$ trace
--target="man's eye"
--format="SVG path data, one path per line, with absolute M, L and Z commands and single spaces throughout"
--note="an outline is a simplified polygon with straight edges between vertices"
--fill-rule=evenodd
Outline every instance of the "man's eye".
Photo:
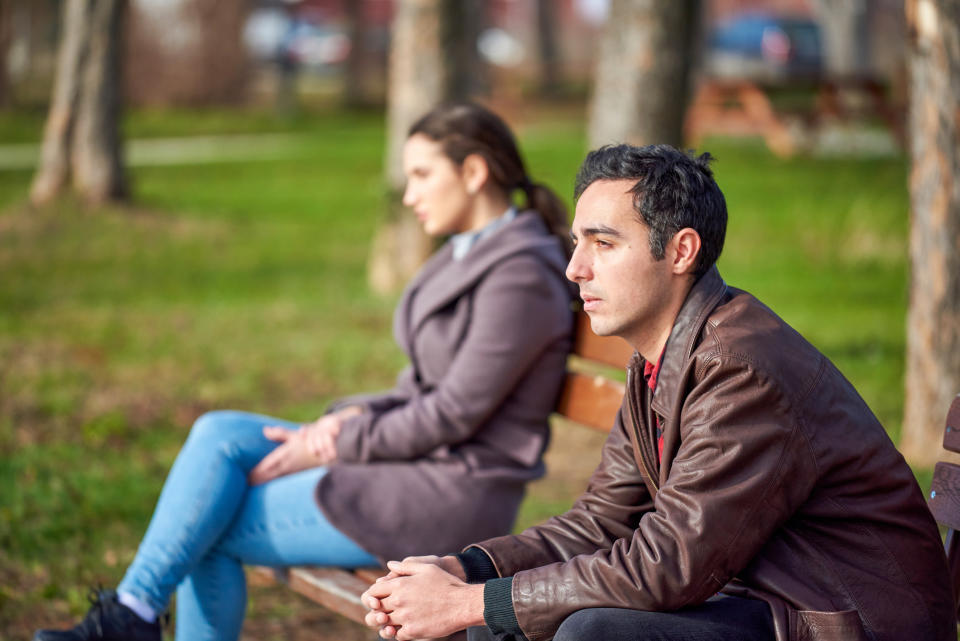
M 614 246 L 610 242 L 603 240 L 599 239 L 595 239 L 595 244 L 599 247 L 604 248 L 608 248 Z

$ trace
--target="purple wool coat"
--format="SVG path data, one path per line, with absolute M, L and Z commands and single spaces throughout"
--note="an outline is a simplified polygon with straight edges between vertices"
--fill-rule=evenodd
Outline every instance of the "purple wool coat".
M 549 234 L 537 213 L 528 211 L 478 241 L 460 261 L 453 260 L 450 242 L 433 255 L 405 290 L 394 316 L 394 337 L 410 360 L 391 391 L 342 399 L 330 409 L 358 403 L 366 412 L 344 422 L 337 443 L 338 460 L 316 486 L 316 500 L 331 524 L 383 561 L 413 555 L 455 552 L 474 541 L 510 532 L 527 482 L 543 475 L 542 455 L 549 439 L 548 419 L 561 388 L 572 333 L 571 290 L 564 275 L 566 260 L 559 239 Z

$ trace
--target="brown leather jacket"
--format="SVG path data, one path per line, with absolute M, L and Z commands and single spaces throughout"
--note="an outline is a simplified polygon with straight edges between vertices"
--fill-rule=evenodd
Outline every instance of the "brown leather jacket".
M 771 605 L 778 641 L 943 641 L 956 639 L 956 620 L 944 554 L 936 527 L 911 472 L 866 404 L 828 359 L 750 294 L 726 286 L 714 268 L 696 283 L 677 318 L 668 341 L 655 392 L 650 392 L 642 378 L 643 362 L 636 354 L 628 369 L 628 392 L 589 486 L 570 511 L 517 535 L 491 539 L 477 546 L 490 556 L 500 577 L 513 576 L 511 595 L 519 626 L 531 641 L 550 638 L 568 614 L 587 607 L 616 607 L 663 611 L 698 603 L 719 592 L 765 600 Z M 664 432 L 663 461 L 656 461 L 654 415 L 660 416 Z

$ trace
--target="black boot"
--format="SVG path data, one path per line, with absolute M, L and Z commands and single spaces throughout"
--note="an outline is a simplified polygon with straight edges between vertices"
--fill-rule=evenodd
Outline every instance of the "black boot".
M 92 605 L 83 621 L 74 628 L 67 630 L 37 630 L 32 641 L 161 641 L 162 635 L 159 620 L 149 623 L 140 618 L 136 613 L 118 601 L 116 592 L 112 590 L 91 590 L 90 599 Z

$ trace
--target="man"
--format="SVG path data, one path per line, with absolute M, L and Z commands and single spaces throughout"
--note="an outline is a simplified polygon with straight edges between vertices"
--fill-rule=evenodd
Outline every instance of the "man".
M 576 247 L 566 273 L 577 285 L 596 334 L 623 336 L 637 351 L 629 366 L 625 398 L 588 488 L 568 512 L 520 534 L 482 541 L 456 556 L 415 558 L 389 564 L 391 572 L 366 591 L 367 623 L 398 639 L 441 636 L 470 625 L 472 638 L 557 639 L 799 641 L 943 641 L 956 638 L 956 618 L 940 535 L 908 467 L 857 392 L 825 357 L 754 297 L 724 284 L 715 266 L 724 242 L 727 206 L 708 166 L 709 154 L 696 159 L 668 147 L 619 145 L 590 152 L 578 174 L 576 214 L 572 230 Z

